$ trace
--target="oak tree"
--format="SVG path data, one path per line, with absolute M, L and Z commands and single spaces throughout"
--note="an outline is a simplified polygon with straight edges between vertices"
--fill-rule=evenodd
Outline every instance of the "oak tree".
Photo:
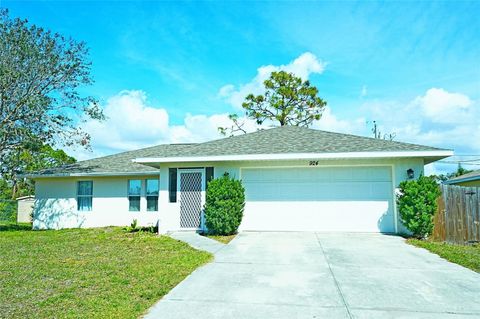
M 103 113 L 93 96 L 82 94 L 81 87 L 94 83 L 90 74 L 91 64 L 88 59 L 88 50 L 84 42 L 80 42 L 37 26 L 23 19 L 10 17 L 7 9 L 0 9 L 0 164 L 11 154 L 24 149 L 33 141 L 54 145 L 68 145 L 79 144 L 88 147 L 90 136 L 80 128 L 83 122 L 93 119 L 98 120 L 104 119 Z

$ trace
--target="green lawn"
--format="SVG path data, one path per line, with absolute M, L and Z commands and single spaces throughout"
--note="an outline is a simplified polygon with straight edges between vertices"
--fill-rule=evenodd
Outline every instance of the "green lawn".
M 7 227 L 3 226 L 4 231 L 0 231 L 0 318 L 137 318 L 195 269 L 211 260 L 212 254 L 195 250 L 188 245 L 164 236 L 157 236 L 151 233 L 127 233 L 120 228 L 78 229 L 55 231 L 37 231 L 19 230 L 5 231 Z
M 468 246 L 464 246 L 448 244 L 439 242 L 427 241 L 415 239 L 408 239 L 407 242 L 412 245 L 419 247 L 424 248 L 434 253 L 447 260 L 458 264 L 471 269 L 477 272 L 480 272 L 480 245 Z
M 206 235 L 206 237 L 213 239 L 224 244 L 227 244 L 236 237 L 236 234 L 232 235 L 228 235 L 224 236 L 220 235 Z
M 32 224 L 30 223 L 16 223 L 4 222 L 0 222 L 0 231 L 10 231 L 27 230 L 31 230 L 32 228 Z

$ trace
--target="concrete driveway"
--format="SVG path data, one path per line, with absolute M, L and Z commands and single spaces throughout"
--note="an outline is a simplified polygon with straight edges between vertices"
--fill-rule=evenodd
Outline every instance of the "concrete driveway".
M 215 255 L 215 261 L 197 270 L 175 288 L 149 311 L 148 318 L 364 318 L 480 318 L 480 275 L 463 267 L 450 263 L 427 251 L 407 245 L 401 237 L 372 234 L 281 233 L 268 232 L 256 233 L 245 232 L 239 235 L 229 244 L 218 250 Z

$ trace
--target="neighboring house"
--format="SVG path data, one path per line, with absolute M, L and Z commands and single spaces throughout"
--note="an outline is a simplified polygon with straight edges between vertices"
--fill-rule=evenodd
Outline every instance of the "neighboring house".
M 36 198 L 34 228 L 94 227 L 112 225 L 128 225 L 136 218 L 141 225 L 159 224 L 159 232 L 182 230 L 196 230 L 201 228 L 201 215 L 207 180 L 227 174 L 242 181 L 246 192 L 246 205 L 240 230 L 273 231 L 336 231 L 397 233 L 402 230 L 395 203 L 395 190 L 400 182 L 423 174 L 424 165 L 452 155 L 453 151 L 424 146 L 297 127 L 280 127 L 198 144 L 166 144 L 80 162 L 65 167 L 47 170 L 28 176 L 36 181 Z
M 30 195 L 30 196 L 17 197 L 17 222 L 22 223 L 28 223 L 32 222 L 31 214 L 32 216 L 32 214 L 35 201 L 35 197 Z
M 444 184 L 472 187 L 480 187 L 480 170 L 477 170 L 472 172 L 453 178 L 452 178 L 444 182 Z

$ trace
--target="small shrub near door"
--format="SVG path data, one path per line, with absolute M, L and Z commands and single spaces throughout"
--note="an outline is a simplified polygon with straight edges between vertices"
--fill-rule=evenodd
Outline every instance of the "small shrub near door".
M 400 188 L 400 193 L 397 197 L 398 208 L 402 222 L 408 230 L 410 230 L 415 237 L 420 238 L 426 238 L 432 233 L 433 227 L 433 217 L 437 210 L 437 199 L 441 193 L 439 187 L 434 179 L 430 177 L 421 176 L 418 180 L 412 180 L 401 182 L 399 186 Z
M 245 192 L 240 180 L 235 180 L 226 174 L 223 176 L 213 180 L 208 183 L 208 187 L 206 192 L 205 215 L 205 223 L 209 234 L 218 235 L 230 235 L 236 233 L 242 220 L 245 201 Z

